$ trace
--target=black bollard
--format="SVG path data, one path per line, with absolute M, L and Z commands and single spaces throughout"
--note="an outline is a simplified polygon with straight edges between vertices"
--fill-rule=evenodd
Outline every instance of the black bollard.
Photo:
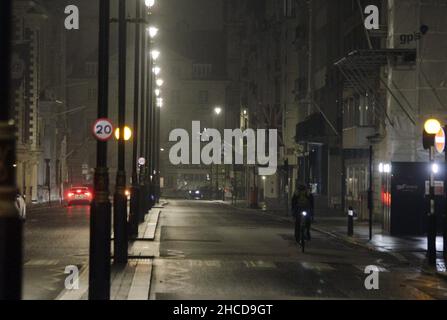
M 349 207 L 348 212 L 348 236 L 352 237 L 354 234 L 354 211 L 352 207 Z

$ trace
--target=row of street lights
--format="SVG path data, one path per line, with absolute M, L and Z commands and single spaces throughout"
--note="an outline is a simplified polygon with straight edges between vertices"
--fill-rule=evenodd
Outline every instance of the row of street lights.
M 155 0 L 136 0 L 136 16 L 134 20 L 128 20 L 126 14 L 126 0 L 119 0 L 119 11 L 118 28 L 119 32 L 118 89 L 118 128 L 115 133 L 118 143 L 118 166 L 113 204 L 114 253 L 113 262 L 117 264 L 126 264 L 128 260 L 128 240 L 138 237 L 138 226 L 148 212 L 159 199 L 159 133 L 160 109 L 163 104 L 160 91 L 164 81 L 159 77 L 161 68 L 155 64 L 160 56 L 160 51 L 152 49 L 153 40 L 159 32 L 158 28 L 150 25 L 151 11 L 155 4 Z M 89 299 L 98 300 L 110 300 L 111 222 L 111 204 L 109 198 L 109 177 L 107 161 L 107 141 L 97 141 L 97 163 L 94 182 L 94 198 L 91 205 L 90 226 Z M 98 79 L 98 118 L 108 118 L 108 96 L 110 16 L 110 5 L 108 0 L 100 0 L 99 68 Z M 135 55 L 133 132 L 126 124 L 126 75 L 127 53 L 127 22 L 135 22 Z M 126 142 L 133 137 L 132 187 L 129 220 L 127 212 L 125 157 Z

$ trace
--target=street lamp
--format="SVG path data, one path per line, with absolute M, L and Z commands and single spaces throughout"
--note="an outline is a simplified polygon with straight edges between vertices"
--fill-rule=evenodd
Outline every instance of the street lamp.
M 145 0 L 145 3 L 146 7 L 150 8 L 154 6 L 155 4 L 155 0 Z
M 163 106 L 163 98 L 157 98 L 157 106 L 158 108 L 162 108 Z
M 151 39 L 155 38 L 157 35 L 159 31 L 160 30 L 156 27 L 152 26 L 150 27 L 148 27 L 147 30 Z
M 160 79 L 157 79 L 156 82 L 156 84 L 158 87 L 162 87 L 164 83 L 164 80 Z
M 156 96 L 159 97 L 161 93 L 161 90 L 159 89 L 155 89 L 154 91 Z
M 222 112 L 222 108 L 220 107 L 216 107 L 214 110 L 214 111 L 216 115 L 220 115 Z
M 159 57 L 161 53 L 159 53 L 161 52 L 157 50 L 153 50 L 152 49 L 151 54 L 153 61 L 156 61 Z
M 161 70 L 161 68 L 157 66 L 156 65 L 153 69 L 153 73 L 157 76 L 160 74 Z

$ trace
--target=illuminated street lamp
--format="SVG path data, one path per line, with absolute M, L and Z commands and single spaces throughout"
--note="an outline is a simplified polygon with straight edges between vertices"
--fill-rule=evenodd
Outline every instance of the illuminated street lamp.
M 160 30 L 156 27 L 152 26 L 147 28 L 150 38 L 152 39 L 156 37 L 159 31 Z
M 155 0 L 145 0 L 145 3 L 146 7 L 150 8 L 154 6 L 155 4 Z
M 163 106 L 163 98 L 157 98 L 157 106 L 158 108 L 162 108 Z
M 220 107 L 216 107 L 214 110 L 214 111 L 216 115 L 220 115 L 222 112 L 222 108 Z
M 160 79 L 157 79 L 156 82 L 156 84 L 158 87 L 162 87 L 164 83 L 164 80 Z
M 161 90 L 160 89 L 156 89 L 154 90 L 156 97 L 159 97 L 161 93 Z
M 156 50 L 152 50 L 151 53 L 152 59 L 155 61 L 159 58 L 161 53 L 159 52 L 161 51 Z
M 129 141 L 132 137 L 132 130 L 127 126 L 125 126 L 124 129 L 124 139 L 125 141 Z M 119 140 L 120 138 L 120 128 L 117 128 L 115 131 L 115 136 L 116 140 Z
M 156 65 L 153 69 L 153 73 L 157 76 L 160 74 L 161 70 L 161 68 L 157 66 Z

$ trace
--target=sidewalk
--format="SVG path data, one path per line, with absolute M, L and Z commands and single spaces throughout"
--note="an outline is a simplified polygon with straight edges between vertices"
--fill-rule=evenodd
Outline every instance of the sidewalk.
M 148 300 L 150 289 L 152 273 L 152 263 L 153 259 L 158 253 L 158 244 L 154 242 L 159 218 L 162 210 L 168 203 L 160 200 L 160 204 L 152 208 L 141 225 L 140 223 L 138 237 L 134 241 L 129 244 L 129 261 L 127 265 L 123 266 L 111 265 L 111 281 L 110 300 Z M 89 268 L 87 264 L 80 272 L 79 281 L 79 290 L 63 290 L 55 300 L 88 300 L 88 280 Z
M 361 246 L 370 250 L 386 253 L 392 255 L 402 263 L 406 263 L 427 273 L 433 274 L 435 273 L 443 278 L 447 279 L 447 275 L 445 263 L 442 258 L 443 242 L 442 237 L 437 237 L 437 245 L 438 257 L 436 270 L 430 267 L 426 264 L 426 255 L 427 241 L 426 237 L 401 237 L 391 236 L 383 233 L 381 225 L 377 223 L 373 224 L 372 241 L 369 240 L 369 226 L 368 222 L 364 222 L 354 221 L 354 236 L 351 237 L 347 235 L 347 218 L 339 218 L 341 217 L 331 218 L 325 217 L 317 220 L 313 225 L 313 229 L 319 232 L 327 234 L 333 237 L 355 245 Z
M 312 226 L 312 230 L 328 235 L 332 237 L 363 248 L 392 255 L 400 262 L 419 269 L 423 272 L 441 277 L 447 280 L 447 274 L 445 262 L 442 258 L 443 241 L 442 237 L 437 237 L 437 243 L 438 257 L 436 270 L 426 264 L 426 254 L 427 242 L 426 237 L 397 237 L 384 234 L 381 225 L 377 223 L 373 224 L 373 236 L 371 242 L 369 239 L 369 226 L 368 222 L 354 221 L 354 236 L 350 238 L 347 234 L 347 218 L 342 216 L 339 212 L 335 211 L 331 215 L 330 211 L 317 215 Z M 286 215 L 285 209 L 271 207 L 269 208 L 251 209 L 247 207 L 246 201 L 237 201 L 235 205 L 228 201 L 217 201 L 236 208 L 270 215 L 283 221 L 293 223 L 293 219 L 290 215 Z

